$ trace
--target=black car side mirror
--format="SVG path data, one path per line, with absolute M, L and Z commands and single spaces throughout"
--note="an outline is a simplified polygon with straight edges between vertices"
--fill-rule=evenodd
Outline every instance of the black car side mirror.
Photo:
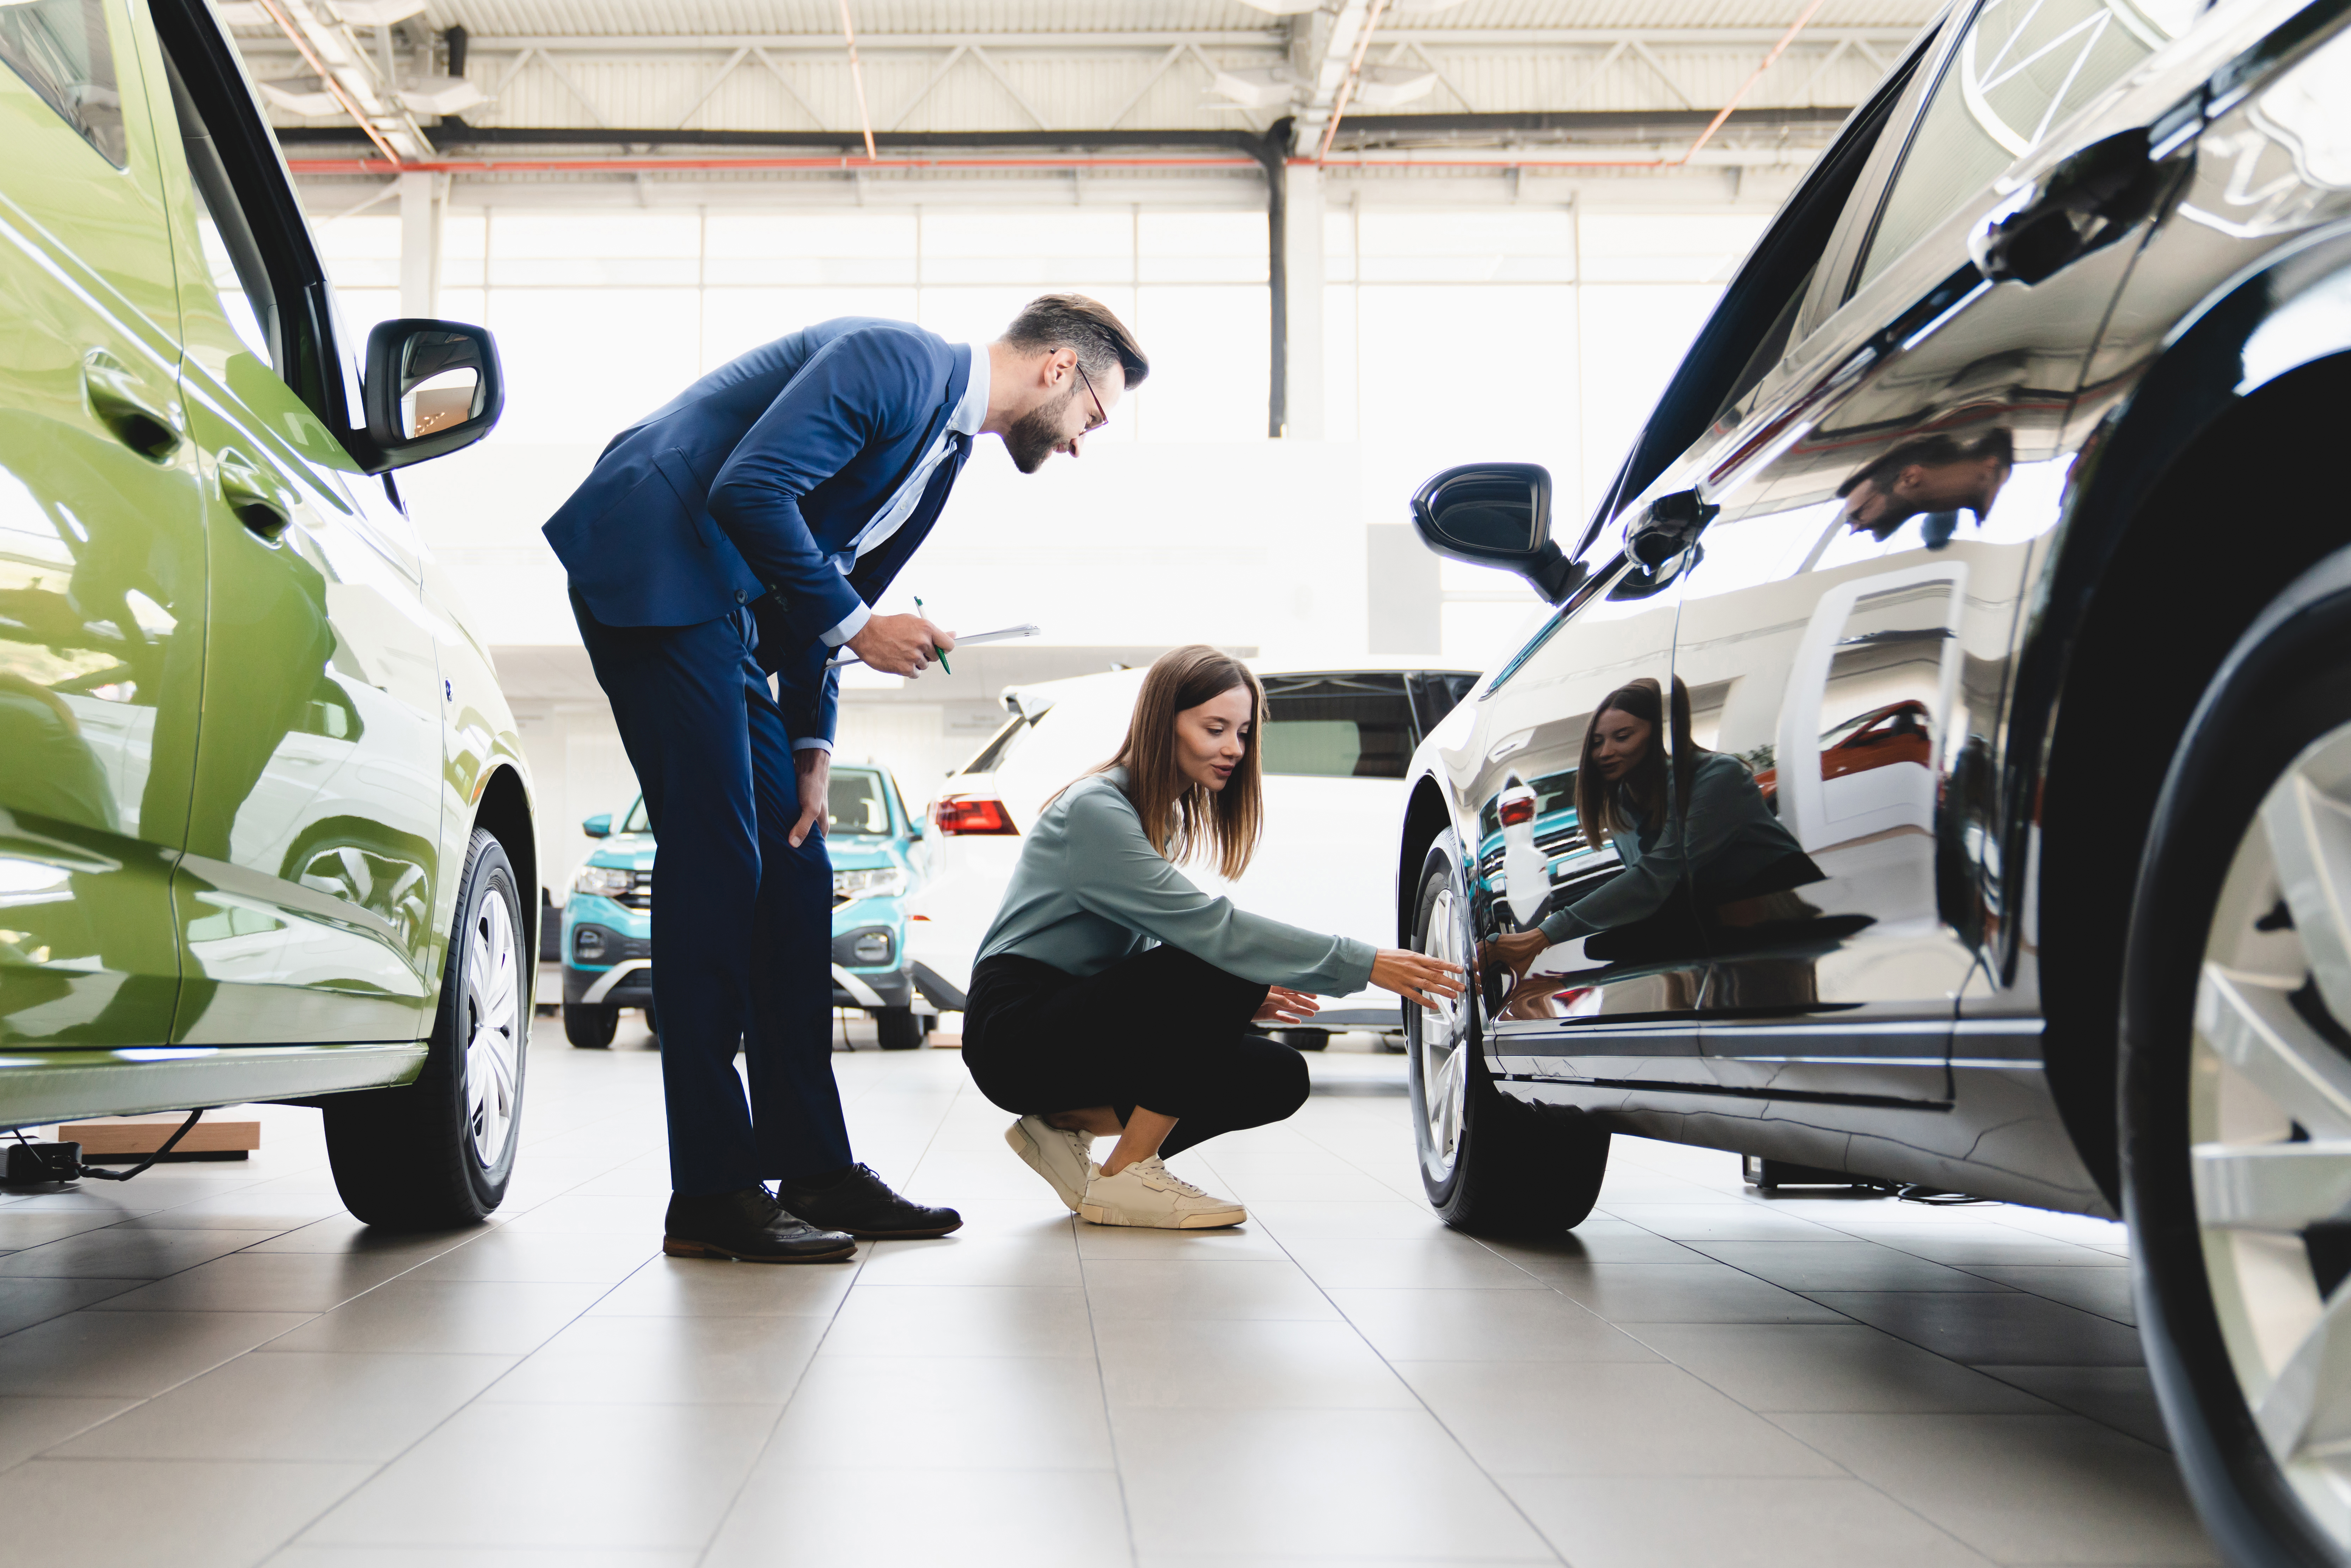
M 467 446 L 490 432 L 503 411 L 503 378 L 493 335 L 485 328 L 430 319 L 399 319 L 380 323 L 370 332 L 362 392 L 369 435 L 381 455 L 382 468 L 398 468 Z
M 1412 522 L 1426 545 L 1437 555 L 1475 564 L 1502 568 L 1523 577 L 1549 603 L 1562 603 L 1585 573 L 1550 539 L 1551 476 L 1540 464 L 1492 463 L 1449 467 L 1426 481 L 1411 499 Z

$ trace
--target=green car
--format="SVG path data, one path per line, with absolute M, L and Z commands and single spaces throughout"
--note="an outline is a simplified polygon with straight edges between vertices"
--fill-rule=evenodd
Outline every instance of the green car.
M 930 870 L 931 855 L 924 819 L 910 813 L 889 770 L 874 766 L 844 764 L 831 768 L 825 839 L 833 871 L 831 959 L 833 1007 L 864 1010 L 873 1019 L 883 1050 L 914 1049 L 921 1045 L 939 1009 L 908 959 L 906 895 L 921 885 Z M 653 989 L 652 906 L 656 843 L 642 798 L 619 819 L 602 813 L 584 820 L 582 831 L 601 841 L 576 871 L 561 915 L 563 1017 L 567 1037 L 573 1046 L 596 1050 L 611 1044 L 622 1009 L 640 1008 L 658 1040 Z
M 514 1161 L 531 1000 L 535 867 L 528 769 L 491 664 L 401 506 L 392 470 L 478 440 L 502 406 L 496 346 L 481 328 L 413 319 L 378 326 L 357 362 L 287 172 L 236 55 L 202 0 L 18 0 L 0 12 L 0 1130 L 76 1117 L 266 1101 L 319 1106 L 341 1197 L 362 1220 L 407 1228 L 476 1221 L 502 1200 Z

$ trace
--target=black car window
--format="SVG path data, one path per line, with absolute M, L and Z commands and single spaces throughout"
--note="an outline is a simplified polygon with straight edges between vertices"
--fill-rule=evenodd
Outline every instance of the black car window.
M 1760 347 L 1783 321 L 1792 304 L 1800 303 L 1869 158 L 1923 55 L 1928 41 L 1922 39 L 1845 126 L 1746 259 L 1659 400 L 1573 554 L 1595 562 L 1591 550 L 1604 527 L 1706 432 L 1756 361 Z
M 650 821 L 643 801 L 641 797 L 632 807 L 618 831 L 624 833 L 648 833 L 652 831 Z
M 2158 0 L 1985 0 L 1946 59 L 1941 78 L 1910 137 L 1900 169 L 1884 196 L 1851 287 L 1856 292 L 1986 187 L 2001 171 L 2044 141 L 2049 133 L 2184 27 L 2189 17 L 2185 8 Z
M 1029 733 L 1033 721 L 1026 716 L 1015 716 L 998 731 L 975 757 L 956 771 L 960 773 L 969 774 L 992 772 L 1000 768 Z
M 0 57 L 103 156 L 118 168 L 124 166 L 127 154 L 122 104 L 102 0 L 19 0 L 0 5 Z
M 193 179 L 231 270 L 235 273 L 277 374 L 336 438 L 354 427 L 353 382 L 337 354 L 331 293 L 271 131 L 256 107 L 238 57 L 201 0 L 147 0 L 162 50 L 179 128 Z
M 1402 674 L 1368 673 L 1268 677 L 1265 683 L 1269 708 L 1262 740 L 1262 771 L 1268 775 L 1403 779 L 1415 742 L 1411 708 Z

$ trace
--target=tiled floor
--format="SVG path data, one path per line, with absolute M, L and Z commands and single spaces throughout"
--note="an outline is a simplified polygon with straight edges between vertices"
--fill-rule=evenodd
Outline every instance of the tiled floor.
M 658 1059 L 632 1028 L 611 1053 L 570 1051 L 546 1019 L 536 1035 L 520 1176 L 496 1225 L 454 1236 L 377 1238 L 340 1212 L 311 1112 L 264 1108 L 265 1150 L 247 1165 L 172 1166 L 106 1190 L 0 1197 L 0 1536 L 7 1561 L 332 1568 L 1038 1563 L 1568 1563 L 1578 1568 L 2212 1563 L 2163 1448 L 2133 1328 L 2119 1228 L 2039 1212 L 1752 1193 L 1728 1155 L 1619 1139 L 1600 1216 L 1553 1245 L 1483 1244 L 1444 1230 L 1420 1202 L 1399 1057 L 1336 1050 L 1311 1060 L 1319 1092 L 1291 1124 L 1210 1144 L 1176 1165 L 1252 1207 L 1245 1229 L 1183 1236 L 1078 1225 L 999 1141 L 1006 1117 L 971 1091 L 954 1051 L 835 1056 L 862 1156 L 918 1197 L 959 1205 L 971 1222 L 953 1239 L 865 1247 L 853 1265 L 783 1269 L 663 1260 Z

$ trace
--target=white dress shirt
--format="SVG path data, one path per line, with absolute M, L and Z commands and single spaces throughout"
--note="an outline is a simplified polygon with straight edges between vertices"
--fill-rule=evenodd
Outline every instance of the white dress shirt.
M 918 505 L 935 472 L 951 449 L 950 433 L 976 438 L 985 420 L 988 403 L 991 367 L 986 345 L 968 345 L 971 365 L 965 393 L 950 413 L 942 433 L 888 502 L 833 560 L 845 578 L 857 560 L 880 547 L 896 533 Z M 825 645 L 838 648 L 858 633 L 872 617 L 872 609 L 861 601 L 840 623 L 820 635 Z M 815 737 L 795 740 L 792 749 L 831 749 L 830 742 Z
M 976 438 L 987 415 L 991 368 L 985 345 L 969 345 L 971 366 L 965 394 L 954 407 L 942 432 L 885 507 L 862 528 L 834 564 L 846 575 L 855 561 L 881 547 L 900 528 L 920 501 L 935 469 L 950 451 L 950 432 Z M 837 625 L 820 635 L 828 646 L 838 647 L 858 633 L 871 617 L 871 608 L 861 603 Z

